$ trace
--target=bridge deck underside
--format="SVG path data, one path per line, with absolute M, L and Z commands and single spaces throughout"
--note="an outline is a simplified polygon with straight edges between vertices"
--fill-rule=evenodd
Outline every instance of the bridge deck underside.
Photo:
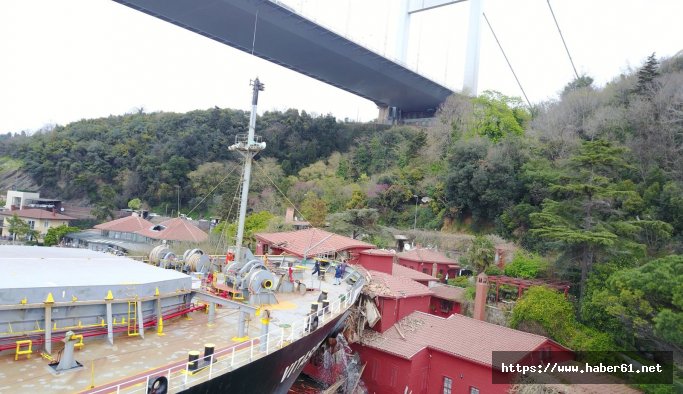
M 453 91 L 304 18 L 297 14 L 269 0 L 232 0 L 228 1 L 206 0 L 114 0 L 120 3 L 251 54 L 254 35 L 254 20 L 258 9 L 258 19 L 255 43 L 252 54 L 370 100 L 382 107 L 393 106 L 400 108 L 403 112 L 433 112 Z

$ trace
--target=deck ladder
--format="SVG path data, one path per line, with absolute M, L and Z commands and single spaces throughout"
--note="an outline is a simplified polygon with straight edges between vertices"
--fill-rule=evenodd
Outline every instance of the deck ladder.
M 135 336 L 139 335 L 138 329 L 137 314 L 137 301 L 128 301 L 128 324 L 127 328 L 128 336 Z

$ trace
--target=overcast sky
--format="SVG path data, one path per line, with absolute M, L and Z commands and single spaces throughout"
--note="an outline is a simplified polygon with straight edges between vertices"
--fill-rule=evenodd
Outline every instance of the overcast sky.
M 1 0 L 0 5 L 0 133 L 36 130 L 48 124 L 63 124 L 80 119 L 122 114 L 141 107 L 148 111 L 182 112 L 213 107 L 249 109 L 249 80 L 257 75 L 267 84 L 260 101 L 260 110 L 281 110 L 296 108 L 319 114 L 331 113 L 340 118 L 370 120 L 378 116 L 375 104 L 365 100 L 108 0 Z M 636 68 L 654 51 L 658 57 L 671 57 L 683 48 L 683 0 L 550 0 L 578 71 L 593 76 L 599 86 L 631 68 Z M 485 0 L 484 9 L 530 100 L 534 103 L 553 98 L 574 75 L 545 0 Z M 456 90 L 462 86 L 469 4 L 459 3 L 413 16 L 408 53 L 408 66 Z M 393 56 L 395 43 L 396 0 L 284 0 L 305 15 L 314 15 L 319 22 L 387 56 Z M 486 24 L 482 22 L 482 38 L 479 88 L 498 90 L 508 95 L 522 96 Z

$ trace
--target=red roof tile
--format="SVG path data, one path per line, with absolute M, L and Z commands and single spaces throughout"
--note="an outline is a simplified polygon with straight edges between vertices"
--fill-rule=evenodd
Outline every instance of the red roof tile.
M 180 241 L 194 242 L 198 243 L 208 240 L 208 234 L 198 228 L 192 224 L 186 219 L 180 217 L 164 221 L 158 225 L 150 225 L 148 228 L 137 231 L 135 233 L 151 238 L 163 240 Z M 164 227 L 161 231 L 153 230 L 152 227 Z
M 431 295 L 432 293 L 428 287 L 408 278 L 390 275 L 382 272 L 374 271 L 369 271 L 372 278 L 369 290 L 377 295 L 382 297 L 393 298 L 412 297 L 416 296 Z
M 383 256 L 395 256 L 396 254 L 397 253 L 393 250 L 379 249 L 368 249 L 360 252 L 360 254 L 368 255 Z
M 458 264 L 457 260 L 451 259 L 447 257 L 443 254 L 435 250 L 431 249 L 421 248 L 423 249 L 415 249 L 408 251 L 401 252 L 397 254 L 398 258 L 404 260 L 408 260 L 418 262 L 430 263 L 453 264 Z
M 125 232 L 134 232 L 152 227 L 153 225 L 152 223 L 138 216 L 131 215 L 115 220 L 99 224 L 93 227 L 96 229 L 112 231 Z
M 284 250 L 285 252 L 302 257 L 305 256 L 314 256 L 318 254 L 335 252 L 357 248 L 374 248 L 374 245 L 350 238 L 325 231 L 320 229 L 312 228 L 303 230 L 273 233 L 259 233 L 254 235 L 258 240 Z
M 414 312 L 397 323 L 406 340 L 402 340 L 395 329 L 390 329 L 381 334 L 364 332 L 363 339 L 364 345 L 394 354 L 409 359 L 420 350 L 426 348 L 434 349 L 485 365 L 492 366 L 492 351 L 532 351 L 536 349 L 547 341 L 553 342 L 545 337 L 477 320 L 457 314 L 444 318 L 420 312 Z
M 461 302 L 465 301 L 465 295 L 466 289 L 461 287 L 452 286 L 440 284 L 439 285 L 435 285 L 430 288 L 434 294 L 434 297 L 447 300 Z
M 15 210 L 9 211 L 3 211 L 2 215 L 10 217 L 15 214 L 21 218 L 35 219 L 54 220 L 73 220 L 76 218 L 58 213 L 36 208 L 28 208 L 26 209 Z
M 393 264 L 392 271 L 392 275 L 397 276 L 408 278 L 413 280 L 422 281 L 436 281 L 436 278 L 426 273 L 420 272 L 416 270 L 396 264 Z

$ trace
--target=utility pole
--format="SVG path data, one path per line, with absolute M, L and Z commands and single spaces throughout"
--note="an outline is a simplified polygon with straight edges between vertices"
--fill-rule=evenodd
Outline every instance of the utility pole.
M 179 218 L 180 216 L 180 186 L 178 185 L 176 185 L 177 193 L 177 212 Z
M 413 195 L 413 196 L 416 200 L 415 208 L 414 225 L 414 230 L 416 230 L 417 216 L 417 212 L 419 197 L 418 195 Z

